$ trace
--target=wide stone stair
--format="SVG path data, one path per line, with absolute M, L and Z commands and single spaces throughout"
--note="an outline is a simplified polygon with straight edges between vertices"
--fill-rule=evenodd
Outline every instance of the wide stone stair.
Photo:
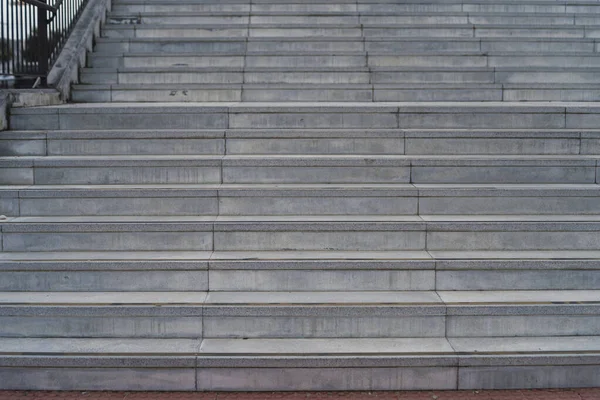
M 75 104 L 11 109 L 10 130 L 0 134 L 0 213 L 8 217 L 0 222 L 0 389 L 153 390 L 356 390 L 522 388 L 600 386 L 600 105 L 598 95 L 596 20 L 600 20 L 600 2 L 448 0 L 398 1 L 217 1 L 117 0 L 74 93 Z
M 600 101 L 598 42 L 600 36 L 600 4 L 596 1 L 477 1 L 347 1 L 321 2 L 239 0 L 221 3 L 192 0 L 170 3 L 160 0 L 120 0 L 116 2 L 87 68 L 82 71 L 81 84 L 74 87 L 73 100 L 84 102 L 130 101 L 219 102 L 306 101 L 369 102 L 409 101 Z

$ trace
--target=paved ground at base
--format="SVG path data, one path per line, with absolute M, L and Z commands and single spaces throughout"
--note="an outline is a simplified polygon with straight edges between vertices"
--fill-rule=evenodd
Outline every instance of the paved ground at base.
M 600 388 L 586 389 L 527 390 L 479 391 L 434 391 L 412 392 L 250 392 L 218 392 L 205 392 L 201 393 L 191 392 L 79 392 L 41 391 L 0 391 L 0 400 L 27 399 L 60 399 L 71 400 L 75 399 L 102 400 L 276 400 L 298 400 L 302 399 L 317 400 L 338 399 L 363 400 L 508 400 L 600 400 Z

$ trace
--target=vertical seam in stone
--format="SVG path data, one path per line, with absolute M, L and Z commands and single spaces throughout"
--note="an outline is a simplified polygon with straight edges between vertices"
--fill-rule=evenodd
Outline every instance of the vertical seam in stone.
M 21 190 L 18 190 L 17 193 L 17 216 L 21 217 Z
M 428 252 L 429 251 L 428 246 L 428 231 L 429 227 L 427 221 L 424 221 L 424 227 L 425 237 L 424 250 Z

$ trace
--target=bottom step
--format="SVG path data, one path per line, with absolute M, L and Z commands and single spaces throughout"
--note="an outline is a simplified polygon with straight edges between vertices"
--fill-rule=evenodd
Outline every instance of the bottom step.
M 6 390 L 246 390 L 402 390 L 447 389 L 501 389 L 600 386 L 600 336 L 583 337 L 475 338 L 329 339 L 207 339 L 203 340 L 181 339 L 0 339 L 0 390 Z

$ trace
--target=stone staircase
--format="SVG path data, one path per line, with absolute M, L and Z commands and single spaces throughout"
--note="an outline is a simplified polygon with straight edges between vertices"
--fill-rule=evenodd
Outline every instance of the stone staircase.
M 341 390 L 522 388 L 600 386 L 600 134 L 599 71 L 600 1 L 511 0 L 310 1 L 258 0 L 117 0 L 73 95 L 73 105 L 11 109 L 10 130 L 0 134 L 0 212 L 9 218 L 1 221 L 0 286 L 0 389 L 155 390 Z

